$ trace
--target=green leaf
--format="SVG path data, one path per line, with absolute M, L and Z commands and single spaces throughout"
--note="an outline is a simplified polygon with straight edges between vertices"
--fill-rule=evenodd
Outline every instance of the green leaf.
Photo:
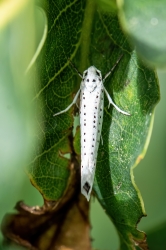
M 123 116 L 113 109 L 111 113 L 105 106 L 105 111 L 103 125 L 103 146 L 100 144 L 98 156 L 98 163 L 96 171 L 96 179 L 94 189 L 100 202 L 104 208 L 106 212 L 112 219 L 119 233 L 121 240 L 121 249 L 132 249 L 133 242 L 128 241 L 127 238 L 132 237 L 134 241 L 139 242 L 140 238 L 144 241 L 144 235 L 136 230 L 136 225 L 141 217 L 146 215 L 145 212 L 142 199 L 138 190 L 134 182 L 133 169 L 143 157 L 146 151 L 152 130 L 154 106 L 158 100 L 159 93 L 158 87 L 154 73 L 146 68 L 138 61 L 135 53 L 133 52 L 129 61 L 126 60 L 125 70 L 121 69 L 115 76 L 115 80 L 113 85 L 115 89 L 113 92 L 114 94 L 114 100 L 123 107 L 128 106 L 127 110 L 132 115 L 129 117 Z M 118 91 L 121 84 L 124 86 L 122 91 Z M 117 80 L 119 77 L 121 80 Z
M 166 46 L 165 48 L 166 40 L 166 24 L 165 26 L 166 14 L 165 9 L 166 5 L 164 0 L 160 1 L 151 0 L 146 1 L 142 0 L 138 1 L 127 0 L 123 1 L 119 0 L 118 3 L 120 11 L 119 15 L 122 27 L 126 33 L 134 47 L 135 47 L 137 51 L 142 57 L 144 59 L 149 63 L 158 67 L 165 66 L 166 64 Z
M 80 157 L 79 152 L 80 142 L 78 128 L 74 140 L 72 130 L 73 122 L 72 109 L 68 112 L 59 116 L 53 117 L 54 114 L 64 109 L 72 102 L 74 94 L 78 91 L 81 79 L 76 74 L 69 64 L 68 57 L 72 61 L 81 72 L 91 65 L 94 65 L 102 71 L 103 76 L 112 68 L 119 56 L 123 54 L 123 57 L 112 74 L 105 83 L 105 87 L 109 92 L 116 104 L 122 109 L 130 113 L 131 117 L 127 117 L 119 113 L 112 107 L 108 108 L 108 100 L 105 98 L 104 118 L 102 132 L 103 142 L 99 149 L 94 190 L 97 197 L 109 216 L 113 221 L 119 234 L 121 242 L 121 249 L 133 249 L 133 241 L 145 248 L 146 246 L 144 234 L 136 230 L 136 226 L 138 222 L 145 213 L 142 199 L 135 184 L 132 169 L 143 155 L 142 154 L 143 150 L 147 148 L 148 143 L 152 126 L 154 108 L 159 99 L 159 90 L 156 77 L 154 71 L 147 68 L 138 58 L 135 51 L 131 49 L 125 37 L 122 32 L 118 22 L 117 16 L 113 13 L 105 14 L 97 7 L 95 1 L 81 1 L 69 2 L 49 1 L 46 11 L 48 18 L 48 37 L 42 54 L 39 60 L 44 62 L 39 68 L 41 75 L 41 88 L 39 92 L 37 91 L 33 99 L 36 104 L 42 100 L 41 112 L 43 112 L 43 119 L 41 123 L 41 131 L 44 135 L 43 141 L 38 138 L 39 145 L 29 166 L 29 175 L 32 182 L 43 195 L 46 200 L 58 200 L 66 194 L 72 181 L 71 177 L 73 170 L 73 164 L 74 160 L 78 162 Z M 71 151 L 71 159 L 67 159 L 64 154 Z
M 41 65 L 40 71 L 41 73 L 41 89 L 34 97 L 34 103 L 38 103 L 43 99 L 43 105 L 41 108 L 41 112 L 43 112 L 43 116 L 42 127 L 44 125 L 44 129 L 45 141 L 39 141 L 39 148 L 37 148 L 31 163 L 29 165 L 29 169 L 28 169 L 31 181 L 43 195 L 46 200 L 58 200 L 64 194 L 67 187 L 70 174 L 70 169 L 71 161 L 61 155 L 65 153 L 72 152 L 68 136 L 72 136 L 72 128 L 73 120 L 71 114 L 72 110 L 65 114 L 56 117 L 52 116 L 59 111 L 66 108 L 72 101 L 73 95 L 80 86 L 76 84 L 76 74 L 69 65 L 68 58 L 73 58 L 79 48 L 81 35 L 81 29 L 83 20 L 84 6 L 85 4 L 81 1 L 73 2 L 68 1 L 68 4 L 59 2 L 49 1 L 47 10 L 48 20 L 48 35 L 44 51 L 39 61 L 44 61 L 45 63 Z

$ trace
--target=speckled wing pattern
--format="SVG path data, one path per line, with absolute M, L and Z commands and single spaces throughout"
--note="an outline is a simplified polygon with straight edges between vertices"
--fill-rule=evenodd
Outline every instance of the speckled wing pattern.
M 102 126 L 103 119 L 104 97 L 104 89 L 101 78 L 96 77 L 96 68 L 92 65 L 91 70 L 83 80 L 81 84 L 80 107 L 80 115 L 81 137 L 81 192 L 87 199 L 89 202 L 91 192 L 92 190 L 95 173 L 98 149 L 100 141 Z M 96 84 L 90 90 L 86 85 L 88 78 L 89 80 L 88 84 L 90 85 L 91 81 Z M 94 74 L 90 74 L 93 70 L 94 70 Z M 90 67 L 88 70 L 89 71 Z

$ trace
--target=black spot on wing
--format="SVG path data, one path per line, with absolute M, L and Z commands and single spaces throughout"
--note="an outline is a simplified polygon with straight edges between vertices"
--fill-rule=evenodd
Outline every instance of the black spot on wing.
M 88 194 L 91 186 L 89 186 L 91 185 L 87 182 L 86 181 L 83 187 L 84 189 L 87 193 Z

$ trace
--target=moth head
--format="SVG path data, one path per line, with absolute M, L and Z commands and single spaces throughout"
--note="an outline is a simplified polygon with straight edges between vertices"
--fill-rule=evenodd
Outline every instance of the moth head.
M 101 71 L 100 71 L 94 66 L 89 67 L 87 70 L 86 69 L 83 73 L 83 80 L 84 84 L 88 91 L 92 92 L 99 86 L 101 86 L 102 82 L 102 78 Z

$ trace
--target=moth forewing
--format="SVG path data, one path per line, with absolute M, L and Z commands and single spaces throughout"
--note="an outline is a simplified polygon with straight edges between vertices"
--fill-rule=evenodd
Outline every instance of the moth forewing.
M 92 190 L 95 173 L 96 168 L 97 154 L 100 140 L 103 117 L 104 92 L 102 83 L 95 87 L 94 91 L 89 91 L 83 83 L 82 83 L 80 103 L 80 115 L 81 137 L 81 192 L 87 199 L 89 202 L 91 192 Z

